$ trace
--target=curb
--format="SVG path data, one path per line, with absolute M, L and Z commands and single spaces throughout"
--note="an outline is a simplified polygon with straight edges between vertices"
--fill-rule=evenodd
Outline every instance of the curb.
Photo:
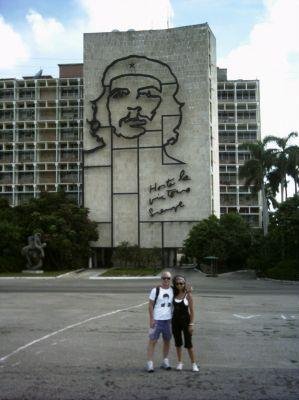
M 32 276 L 34 277 L 0 277 L 0 280 L 10 280 L 17 279 L 21 280 L 26 279 L 43 280 L 48 279 L 57 279 L 56 275 L 55 277 L 47 276 L 49 277 L 36 277 Z
M 33 280 L 42 279 L 56 279 L 64 277 L 74 273 L 79 273 L 85 270 L 86 269 L 80 269 L 71 271 L 68 272 L 60 275 L 54 276 L 34 276 L 36 275 L 28 276 L 21 276 L 1 277 L 0 275 L 0 280 L 3 279 L 5 280 L 10 279 L 35 279 Z
M 298 286 L 299 282 L 299 281 L 282 280 L 275 279 L 271 278 L 257 278 L 257 280 L 260 280 L 269 281 L 281 283 L 288 284 L 292 284 L 296 285 L 297 284 Z
M 143 276 L 145 277 L 139 276 L 120 276 L 112 277 L 114 276 L 109 277 L 93 276 L 91 277 L 89 277 L 89 279 L 94 280 L 145 280 L 156 279 L 160 279 L 160 276 Z

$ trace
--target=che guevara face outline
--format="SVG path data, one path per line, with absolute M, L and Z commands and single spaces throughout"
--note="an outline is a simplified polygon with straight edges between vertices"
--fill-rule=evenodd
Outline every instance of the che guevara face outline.
M 168 65 L 159 60 L 139 55 L 131 55 L 115 60 L 107 66 L 103 73 L 101 81 L 103 90 L 98 97 L 90 101 L 92 110 L 92 118 L 86 120 L 90 127 L 89 132 L 97 144 L 92 148 L 83 150 L 87 154 L 106 147 L 106 142 L 101 134 L 101 129 L 111 127 L 111 132 L 117 136 L 129 139 L 138 138 L 146 132 L 162 130 L 163 136 L 162 150 L 166 153 L 166 147 L 177 142 L 179 135 L 179 129 L 182 119 L 182 107 L 185 105 L 176 98 L 179 89 L 179 85 L 176 77 Z M 163 118 L 170 118 L 172 121 L 166 135 L 163 129 Z M 128 86 L 130 79 L 139 81 L 139 87 L 132 90 Z M 132 99 L 140 104 L 126 105 Z M 116 88 L 129 90 L 119 92 Z M 127 82 L 120 82 L 123 77 Z M 169 110 L 172 106 L 173 111 L 169 114 Z M 129 106 L 133 110 L 128 110 Z
M 130 139 L 136 138 L 144 134 L 151 128 L 151 124 L 162 101 L 162 89 L 160 81 L 154 77 L 142 74 L 128 74 L 112 79 L 110 83 L 107 107 L 109 114 L 109 121 L 114 133 L 118 136 Z

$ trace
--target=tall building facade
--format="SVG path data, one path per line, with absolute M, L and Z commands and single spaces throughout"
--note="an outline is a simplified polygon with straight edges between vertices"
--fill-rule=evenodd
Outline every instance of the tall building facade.
M 256 142 L 261 139 L 260 110 L 260 101 L 259 80 L 227 80 L 227 70 L 218 68 L 217 72 L 218 78 L 218 111 L 219 145 L 219 170 L 220 192 L 220 210 L 221 214 L 232 212 L 238 212 L 251 226 L 259 226 L 261 219 L 261 200 L 259 194 L 253 194 L 251 188 L 244 187 L 244 181 L 239 178 L 238 172 L 241 165 L 250 158 L 250 152 L 244 148 L 243 144 Z
M 85 114 L 84 135 L 84 203 L 90 210 L 90 218 L 98 223 L 99 241 L 92 245 L 106 252 L 125 241 L 144 248 L 162 248 L 166 265 L 173 265 L 176 249 L 181 247 L 193 225 L 212 214 L 219 215 L 217 89 L 216 50 L 215 38 L 207 24 L 163 30 L 84 34 L 84 110 Z
M 83 85 L 82 64 L 60 65 L 60 78 L 54 78 L 40 74 L 20 79 L 0 79 L 0 194 L 2 198 L 6 198 L 10 205 L 14 206 L 22 204 L 32 197 L 38 197 L 42 191 L 54 192 L 62 188 L 73 199 L 80 204 L 82 200 L 82 143 L 83 121 Z

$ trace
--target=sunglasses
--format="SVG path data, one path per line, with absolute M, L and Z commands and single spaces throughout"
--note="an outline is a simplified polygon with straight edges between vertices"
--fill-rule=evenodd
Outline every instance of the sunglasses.
M 185 285 L 185 282 L 176 282 L 176 285 L 181 285 L 181 286 Z
M 168 277 L 162 277 L 162 280 L 170 280 L 172 278 Z

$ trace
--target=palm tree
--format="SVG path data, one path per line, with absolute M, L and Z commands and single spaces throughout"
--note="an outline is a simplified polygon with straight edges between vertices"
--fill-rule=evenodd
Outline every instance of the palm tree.
M 296 196 L 298 194 L 299 174 L 299 146 L 290 146 L 288 149 L 288 165 L 287 174 L 293 178 L 295 186 L 295 192 Z
M 291 148 L 299 146 L 290 146 L 289 143 L 290 139 L 298 136 L 298 132 L 292 132 L 287 136 L 282 138 L 274 136 L 267 136 L 267 142 L 274 142 L 278 147 L 278 149 L 269 149 L 276 154 L 274 168 L 268 175 L 269 182 L 275 187 L 279 183 L 281 194 L 281 203 L 287 198 L 287 184 L 288 186 L 287 176 L 290 170 L 294 175 L 296 181 L 296 167 L 294 172 L 290 164 L 290 151 L 292 154 Z M 298 172 L 297 175 L 298 178 Z
M 265 192 L 268 208 L 269 210 L 270 206 L 274 209 L 277 209 L 279 204 L 276 198 L 277 191 L 273 189 L 273 187 L 268 181 L 265 185 Z
M 267 235 L 268 231 L 269 219 L 268 207 L 266 193 L 266 179 L 267 175 L 272 167 L 274 162 L 274 158 L 273 151 L 266 148 L 267 145 L 270 139 L 266 136 L 262 141 L 258 141 L 254 143 L 243 144 L 241 147 L 249 150 L 251 154 L 251 158 L 242 165 L 239 169 L 239 176 L 241 179 L 245 179 L 245 187 L 252 187 L 253 194 L 261 191 L 262 199 L 262 222 L 264 235 Z

